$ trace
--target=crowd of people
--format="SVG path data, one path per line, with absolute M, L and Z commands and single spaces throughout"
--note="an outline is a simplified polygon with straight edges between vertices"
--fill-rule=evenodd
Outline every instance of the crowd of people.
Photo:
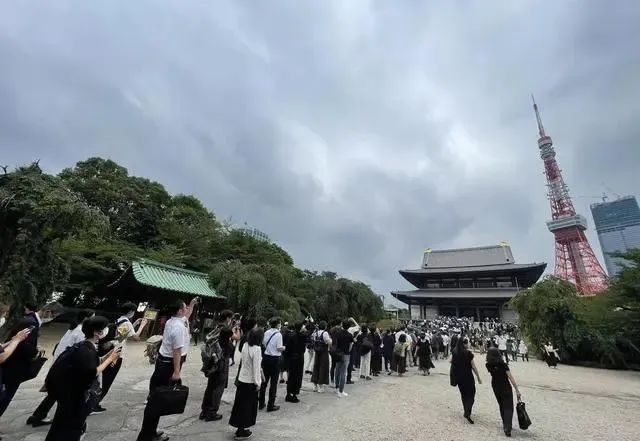
M 450 383 L 458 387 L 463 405 L 464 416 L 470 423 L 475 394 L 475 380 L 482 382 L 474 361 L 472 339 L 483 342 L 478 349 L 487 352 L 486 368 L 492 377 L 492 387 L 498 403 L 505 433 L 510 437 L 513 412 L 512 385 L 519 400 L 520 394 L 508 362 L 515 360 L 514 353 L 528 359 L 526 345 L 518 337 L 518 328 L 492 321 L 478 327 L 470 318 L 438 317 L 433 320 L 399 328 L 382 330 L 373 325 L 361 325 L 351 318 L 315 322 L 311 317 L 296 323 L 284 323 L 277 317 L 269 319 L 243 318 L 227 309 L 217 314 L 215 327 L 205 337 L 201 347 L 202 367 L 207 383 L 202 399 L 200 421 L 209 422 L 221 420 L 220 406 L 223 393 L 235 372 L 235 396 L 228 423 L 236 428 L 235 439 L 249 439 L 259 411 L 276 412 L 281 409 L 277 403 L 278 383 L 286 383 L 285 403 L 300 403 L 300 391 L 306 374 L 317 394 L 332 388 L 337 398 L 348 398 L 348 387 L 354 383 L 354 376 L 365 383 L 384 373 L 401 377 L 413 366 L 423 375 L 429 375 L 436 359 L 450 359 Z M 46 441 L 77 441 L 87 430 L 86 420 L 89 414 L 107 411 L 101 404 L 115 380 L 121 367 L 128 340 L 139 340 L 147 322 L 143 318 L 132 322 L 137 306 L 127 302 L 121 308 L 122 315 L 113 323 L 89 310 L 80 311 L 54 350 L 52 363 L 44 383 L 45 397 L 26 422 L 34 427 L 50 425 Z M 192 343 L 189 320 L 197 302 L 196 298 L 187 304 L 180 301 L 170 308 L 171 317 L 165 324 L 162 338 L 159 342 L 138 441 L 166 441 L 170 437 L 157 429 L 161 416 L 167 414 L 158 408 L 157 394 L 181 384 L 182 370 Z M 23 319 L 13 326 L 6 343 L 0 346 L 0 364 L 2 376 L 2 390 L 0 394 L 0 417 L 23 382 L 38 375 L 31 363 L 37 358 L 40 321 L 34 305 L 26 305 Z M 557 357 L 557 352 L 550 343 L 544 350 L 548 358 Z M 57 407 L 52 420 L 47 415 L 57 402 Z M 229 371 L 238 357 L 237 371 Z

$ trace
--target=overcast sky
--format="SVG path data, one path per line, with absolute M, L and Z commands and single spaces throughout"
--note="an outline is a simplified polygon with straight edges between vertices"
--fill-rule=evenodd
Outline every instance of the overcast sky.
M 553 237 L 544 224 L 549 214 L 530 93 L 535 94 L 577 209 L 593 223 L 587 207 L 603 192 L 640 195 L 640 26 L 640 2 L 634 1 L 354 1 L 51 1 L 5 1 L 0 14 L 0 163 L 14 166 L 39 158 L 44 169 L 55 172 L 91 156 L 111 157 L 135 174 L 162 182 L 171 193 L 193 193 L 219 216 L 260 228 L 291 253 L 299 267 L 325 269 L 363 280 L 380 293 L 409 286 L 396 271 L 401 268 L 418 268 L 424 249 L 475 246 L 510 242 L 517 262 L 546 261 L 553 267 Z M 599 256 L 600 248 L 592 228 L 588 234 Z

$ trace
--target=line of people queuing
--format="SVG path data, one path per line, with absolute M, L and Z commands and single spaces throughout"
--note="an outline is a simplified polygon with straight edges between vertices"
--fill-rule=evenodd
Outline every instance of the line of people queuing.
M 361 326 L 352 318 L 316 323 L 310 319 L 283 327 L 279 317 L 268 320 L 247 318 L 241 320 L 228 309 L 218 314 L 216 327 L 205 337 L 202 347 L 203 372 L 208 382 L 202 399 L 200 419 L 206 422 L 217 421 L 224 417 L 219 413 L 222 395 L 227 386 L 236 349 L 241 355 L 235 376 L 236 394 L 229 422 L 236 430 L 235 439 L 246 439 L 252 436 L 250 428 L 256 424 L 257 411 L 277 412 L 280 408 L 276 403 L 278 382 L 287 382 L 285 402 L 298 403 L 304 375 L 310 373 L 315 392 L 322 393 L 330 384 L 339 398 L 347 398 L 346 386 L 354 383 L 351 375 L 358 375 L 361 380 L 370 381 L 384 371 L 402 376 L 412 364 L 427 376 L 434 367 L 432 359 L 447 358 L 451 349 L 453 367 L 465 410 L 465 416 L 470 422 L 475 388 L 471 371 L 479 378 L 466 334 L 471 328 L 461 327 L 459 334 L 443 327 L 423 330 L 404 327 L 382 332 L 374 326 Z M 138 340 L 146 324 L 145 320 L 131 321 L 136 309 L 134 304 L 123 304 L 121 316 L 114 324 L 88 310 L 82 311 L 54 350 L 54 361 L 47 375 L 44 388 L 46 396 L 26 422 L 33 426 L 50 425 L 46 441 L 77 441 L 85 432 L 88 414 L 104 412 L 101 403 L 113 383 L 122 364 L 127 340 Z M 181 301 L 170 307 L 171 318 L 165 324 L 149 386 L 149 398 L 162 387 L 181 384 L 181 374 L 191 343 L 189 320 L 198 299 L 194 299 L 188 305 Z M 0 395 L 0 416 L 24 379 L 17 378 L 11 360 L 23 368 L 34 356 L 40 323 L 34 304 L 25 307 L 25 318 L 14 327 L 9 339 L 0 349 L 3 391 Z M 157 429 L 161 416 L 148 400 L 137 441 L 166 441 L 170 437 Z M 504 366 L 494 360 L 489 364 L 489 353 L 496 357 L 492 347 L 488 352 L 487 369 L 497 378 L 504 374 L 519 393 L 500 350 L 495 348 Z M 503 380 L 500 399 L 496 391 L 507 434 L 508 399 Z M 46 417 L 56 402 L 57 406 L 53 419 Z M 308 355 L 305 366 L 305 351 Z

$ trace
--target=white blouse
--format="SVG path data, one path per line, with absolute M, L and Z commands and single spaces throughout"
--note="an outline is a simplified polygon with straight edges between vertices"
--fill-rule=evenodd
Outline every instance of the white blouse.
M 250 346 L 245 342 L 241 354 L 241 366 L 238 378 L 239 381 L 243 383 L 253 384 L 260 386 L 262 381 L 261 368 L 262 356 L 261 345 Z

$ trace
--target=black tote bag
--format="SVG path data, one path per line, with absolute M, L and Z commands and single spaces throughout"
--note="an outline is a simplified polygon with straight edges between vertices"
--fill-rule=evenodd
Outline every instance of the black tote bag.
M 170 386 L 160 386 L 154 389 L 150 395 L 148 405 L 153 415 L 162 416 L 180 414 L 184 413 L 189 393 L 189 389 L 187 386 L 177 385 L 172 385 Z
M 525 430 L 532 424 L 527 412 L 526 407 L 524 402 L 521 401 L 516 404 L 516 410 L 520 429 Z

